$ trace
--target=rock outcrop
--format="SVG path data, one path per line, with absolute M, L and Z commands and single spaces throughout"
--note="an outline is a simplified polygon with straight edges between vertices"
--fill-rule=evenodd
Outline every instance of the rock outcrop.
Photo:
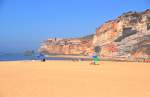
M 100 55 L 107 58 L 123 58 L 128 60 L 132 60 L 149 58 L 150 56 L 150 10 L 145 10 L 147 11 L 139 13 L 135 12 L 131 12 L 125 13 L 121 16 L 119 17 L 115 20 L 109 21 L 104 24 L 96 30 L 96 34 L 94 35 L 93 44 L 95 46 L 99 46 L 101 49 Z
M 58 38 L 48 39 L 47 41 L 43 42 L 41 47 L 40 47 L 39 51 L 47 54 L 67 54 L 78 55 L 83 54 L 81 55 L 86 55 L 90 53 L 91 53 L 92 50 L 90 49 L 92 46 L 93 35 L 88 35 L 90 36 L 87 36 L 79 38 L 74 38 L 62 39 Z

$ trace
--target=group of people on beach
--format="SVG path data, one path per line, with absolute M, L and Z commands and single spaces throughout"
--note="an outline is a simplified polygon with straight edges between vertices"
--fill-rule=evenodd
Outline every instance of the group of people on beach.
M 92 62 L 89 64 L 94 65 L 99 65 L 100 57 L 100 56 L 95 53 L 94 53 L 92 57 Z M 45 62 L 46 60 L 46 56 L 45 58 L 44 54 L 40 53 L 37 57 L 42 61 L 40 62 Z
M 91 61 L 90 65 L 98 65 L 100 60 L 100 55 L 99 54 L 94 52 L 92 56 L 92 63 Z M 46 58 L 44 54 L 40 53 L 39 53 L 37 57 L 37 58 L 41 60 L 41 62 L 45 62 L 46 60 Z M 33 54 L 32 52 L 32 56 L 35 56 L 34 52 Z M 81 61 L 82 61 L 82 60 L 81 59 Z

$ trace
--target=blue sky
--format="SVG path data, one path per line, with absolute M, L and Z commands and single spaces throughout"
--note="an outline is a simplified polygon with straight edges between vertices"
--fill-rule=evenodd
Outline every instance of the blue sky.
M 18 52 L 23 51 L 27 49 L 36 49 L 40 46 L 40 42 L 50 37 L 78 37 L 90 34 L 95 32 L 96 27 L 98 27 L 105 22 L 109 20 L 114 19 L 120 15 L 125 12 L 132 11 L 142 11 L 150 8 L 150 1 L 148 0 L 0 0 L 0 52 Z

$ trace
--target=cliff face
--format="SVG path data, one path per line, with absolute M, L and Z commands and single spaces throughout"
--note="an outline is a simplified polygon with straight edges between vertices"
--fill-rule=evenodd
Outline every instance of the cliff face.
M 80 55 L 78 54 L 86 55 L 90 53 L 91 53 L 91 49 L 90 49 L 92 46 L 93 35 L 88 35 L 90 36 L 87 36 L 79 38 L 75 38 L 61 39 L 57 38 L 59 39 L 54 38 L 56 39 L 48 39 L 47 41 L 43 42 L 43 43 L 40 49 L 38 50 L 41 52 L 49 54 L 71 54 Z
M 100 48 L 100 52 L 98 53 L 102 56 L 100 57 L 112 58 L 123 58 L 128 60 L 132 59 L 134 60 L 140 58 L 150 58 L 150 10 L 145 10 L 147 11 L 139 13 L 135 12 L 131 12 L 125 13 L 116 19 L 114 20 L 109 21 L 103 24 L 103 25 L 96 29 L 96 33 L 93 35 L 88 36 L 80 38 L 60 39 L 49 39 L 43 43 L 40 49 L 40 52 L 43 52 L 51 54 L 83 54 L 85 55 L 93 52 L 94 50 L 93 48 L 99 47 Z
M 101 48 L 100 55 L 104 57 L 112 58 L 121 57 L 128 59 L 146 58 L 150 57 L 150 10 L 145 10 L 147 11 L 139 13 L 135 12 L 130 12 L 126 13 L 119 17 L 115 20 L 109 21 L 100 27 L 96 30 L 96 34 L 94 35 L 93 44 L 94 46 L 98 46 Z

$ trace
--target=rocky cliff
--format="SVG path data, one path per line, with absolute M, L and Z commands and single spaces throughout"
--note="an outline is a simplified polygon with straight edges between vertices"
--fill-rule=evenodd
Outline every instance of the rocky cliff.
M 89 54 L 92 50 L 91 50 L 93 39 L 93 35 L 88 35 L 90 36 L 87 36 L 79 38 L 72 38 L 64 39 L 56 38 L 48 39 L 47 41 L 43 42 L 41 47 L 40 47 L 39 51 L 47 54 L 68 54 L 77 55 L 81 55 L 79 54 L 85 55 Z
M 96 29 L 96 33 L 93 35 L 92 35 L 85 37 L 80 38 L 60 39 L 49 39 L 43 43 L 40 49 L 40 53 L 41 52 L 56 54 L 85 54 L 85 55 L 93 52 L 94 50 L 94 48 L 99 47 L 100 49 L 99 53 L 103 58 L 107 58 L 111 59 L 116 58 L 121 58 L 129 60 L 144 59 L 150 58 L 150 10 L 147 10 L 143 12 L 131 12 L 125 13 L 117 18 L 117 19 L 109 21 L 103 24 L 103 25 Z
M 134 60 L 138 59 L 149 58 L 150 56 L 150 10 L 146 10 L 146 11 L 138 13 L 136 12 L 132 12 L 124 13 L 123 15 L 119 17 L 115 20 L 109 21 L 104 24 L 96 30 L 96 34 L 94 35 L 93 44 L 94 46 L 98 46 L 101 48 L 100 55 L 104 57 L 111 58 L 123 58 L 129 60 Z

